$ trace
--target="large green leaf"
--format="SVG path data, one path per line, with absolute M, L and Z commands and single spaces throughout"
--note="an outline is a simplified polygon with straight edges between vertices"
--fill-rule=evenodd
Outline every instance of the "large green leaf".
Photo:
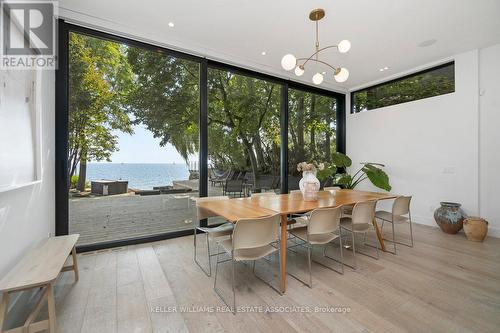
M 327 178 L 333 175 L 337 172 L 337 168 L 333 165 L 326 165 L 324 169 L 322 170 L 318 170 L 317 173 L 317 178 L 322 182 L 326 181 Z
M 337 174 L 334 179 L 335 183 L 341 185 L 345 188 L 348 189 L 352 189 L 352 176 L 346 173 L 342 173 L 344 174 Z
M 363 167 L 363 171 L 367 176 L 374 186 L 383 189 L 387 191 L 390 191 L 392 187 L 389 183 L 389 178 L 388 176 L 382 169 L 370 164 L 365 164 Z
M 352 162 L 352 161 L 347 155 L 337 152 L 332 155 L 332 160 L 333 164 L 337 166 L 339 168 L 343 168 L 351 166 Z

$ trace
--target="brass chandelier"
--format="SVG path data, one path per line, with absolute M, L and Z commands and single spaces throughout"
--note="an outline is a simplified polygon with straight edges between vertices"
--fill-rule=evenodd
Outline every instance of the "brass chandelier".
M 310 62 L 315 62 L 323 65 L 333 70 L 333 75 L 336 82 L 345 82 L 349 76 L 349 72 L 346 68 L 340 67 L 335 67 L 324 61 L 319 59 L 319 54 L 323 51 L 332 48 L 337 48 L 340 53 L 345 53 L 349 51 L 351 47 L 351 43 L 347 40 L 343 40 L 337 45 L 332 45 L 324 47 L 320 47 L 319 38 L 319 30 L 318 23 L 325 15 L 325 11 L 322 9 L 313 9 L 309 15 L 309 19 L 316 23 L 316 33 L 315 52 L 310 56 L 306 58 L 297 58 L 292 54 L 286 54 L 281 61 L 282 68 L 288 71 L 295 69 L 294 73 L 298 76 L 302 76 L 305 71 L 305 66 Z M 324 78 L 322 73 L 318 72 L 312 76 L 312 82 L 317 85 L 321 84 Z

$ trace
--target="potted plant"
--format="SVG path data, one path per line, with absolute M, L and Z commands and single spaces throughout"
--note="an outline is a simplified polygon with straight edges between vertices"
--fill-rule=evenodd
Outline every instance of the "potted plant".
M 392 187 L 389 182 L 389 177 L 382 169 L 385 165 L 379 163 L 367 162 L 362 162 L 360 168 L 352 175 L 346 172 L 335 174 L 334 178 L 334 182 L 347 189 L 353 189 L 362 182 L 367 179 L 375 186 L 386 191 L 390 191 Z M 352 165 L 352 160 L 347 155 L 340 153 L 336 153 L 332 156 L 332 160 L 337 169 L 344 169 Z

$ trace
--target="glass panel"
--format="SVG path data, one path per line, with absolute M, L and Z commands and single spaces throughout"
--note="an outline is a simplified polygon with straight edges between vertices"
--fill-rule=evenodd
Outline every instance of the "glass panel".
M 336 131 L 337 123 L 336 116 L 337 102 L 336 98 L 315 94 L 298 90 L 289 89 L 289 127 L 288 140 L 289 174 L 288 183 L 289 191 L 299 189 L 299 181 L 302 175 L 297 170 L 297 164 L 301 162 L 306 162 L 327 163 L 331 161 L 332 153 L 336 152 Z
M 352 111 L 357 112 L 379 108 L 426 98 L 454 92 L 455 88 L 454 75 L 454 62 L 424 71 L 399 79 L 361 90 L 353 93 L 353 102 Z
M 280 85 L 272 83 L 266 81 L 221 70 L 210 68 L 208 72 L 208 92 L 209 96 L 208 111 L 208 148 L 209 170 L 209 196 L 226 195 L 233 197 L 247 196 L 256 191 L 280 191 Z
M 196 212 L 192 198 L 198 196 L 198 170 L 199 68 L 198 63 L 177 58 L 162 53 L 72 32 L 69 43 L 69 175 L 71 180 L 69 205 L 70 213 L 69 219 L 70 233 L 80 233 L 79 245 L 97 243 L 151 235 L 191 228 Z

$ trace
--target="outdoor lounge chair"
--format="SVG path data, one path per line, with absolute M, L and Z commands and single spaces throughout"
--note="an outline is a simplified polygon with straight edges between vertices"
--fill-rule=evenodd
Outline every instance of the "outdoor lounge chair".
M 244 192 L 243 185 L 243 179 L 230 179 L 232 180 L 227 180 L 224 185 L 223 191 L 223 195 L 231 195 L 236 196 L 237 193 L 239 197 L 242 197 Z

